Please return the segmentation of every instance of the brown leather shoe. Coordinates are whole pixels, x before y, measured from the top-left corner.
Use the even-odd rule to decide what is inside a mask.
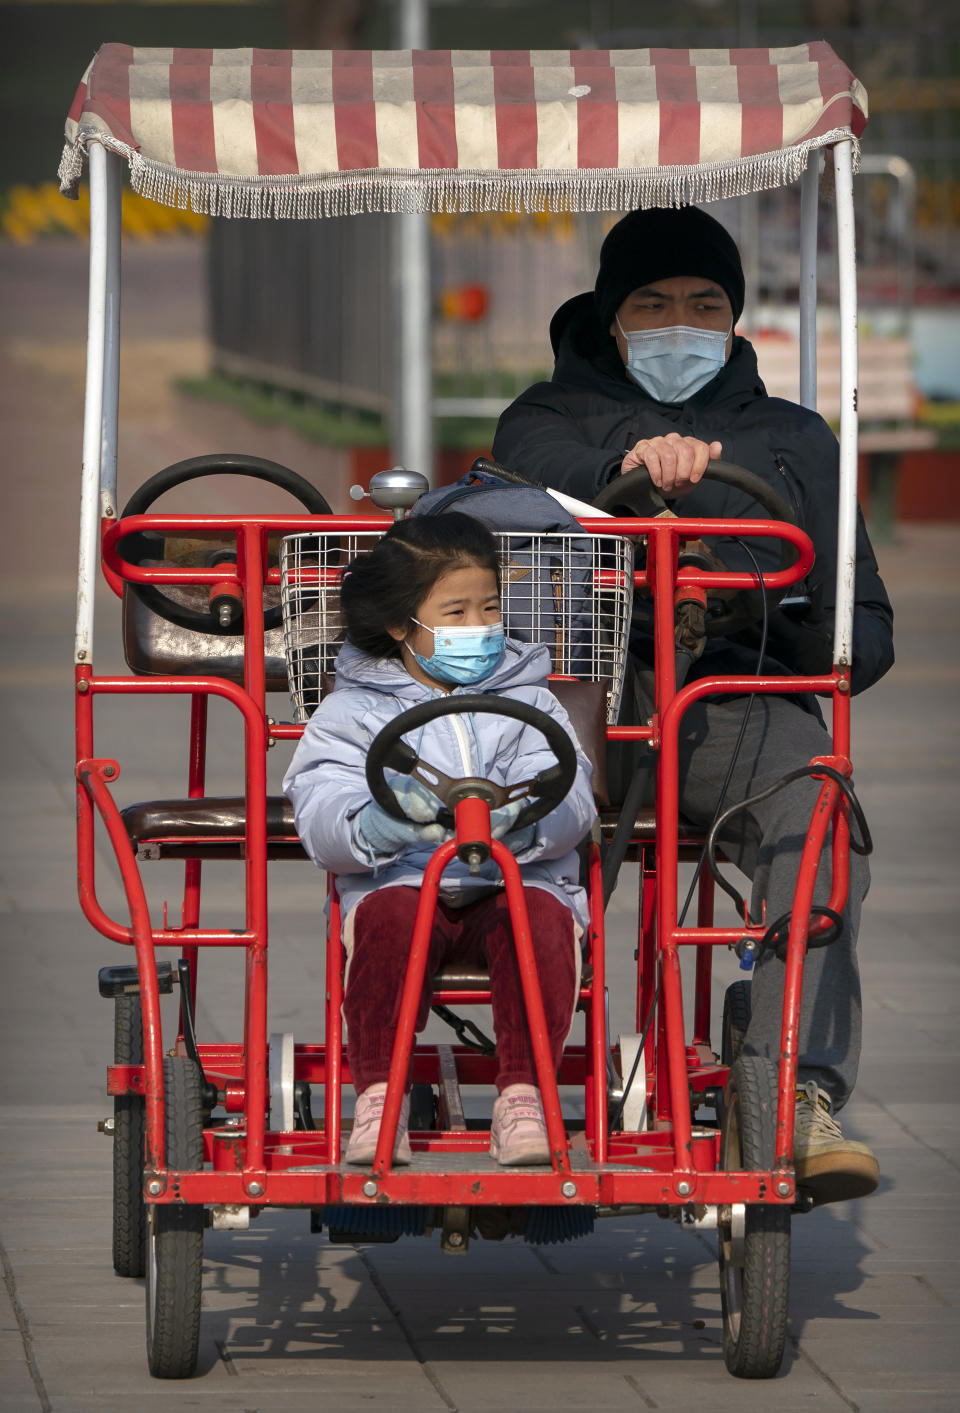
[[[879,1171],[878,1160],[866,1144],[843,1138],[841,1128],[830,1112],[827,1095],[811,1080],[798,1089],[795,1116],[794,1155],[797,1185],[809,1193],[817,1205],[863,1197],[873,1192],[878,1187]]]

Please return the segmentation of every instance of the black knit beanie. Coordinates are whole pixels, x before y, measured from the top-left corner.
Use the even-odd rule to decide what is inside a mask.
[[[628,213],[609,231],[601,247],[599,271],[595,288],[597,315],[604,330],[608,329],[622,301],[636,288],[676,276],[691,276],[712,280],[726,292],[732,307],[734,324],[742,313],[745,290],[744,275],[738,248],[726,229],[714,218],[695,206],[676,209],[655,208]]]

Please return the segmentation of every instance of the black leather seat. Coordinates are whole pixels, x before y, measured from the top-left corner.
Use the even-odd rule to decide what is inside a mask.
[[[245,849],[246,811],[244,797],[201,797],[142,802],[127,807],[121,812],[125,827],[141,858],[243,858]],[[266,801],[268,858],[307,858],[295,828],[292,805],[284,796],[268,796]]]
[[[140,858],[243,858],[246,826],[244,797],[202,797],[141,802],[122,810],[122,817]],[[606,713],[607,683],[560,680],[550,685],[568,713],[583,748],[594,767],[594,789],[599,805],[606,804]],[[292,807],[283,796],[267,796],[267,830],[268,858],[307,857],[295,830]]]

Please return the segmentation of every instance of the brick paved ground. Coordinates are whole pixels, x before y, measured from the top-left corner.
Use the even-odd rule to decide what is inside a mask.
[[[755,1409],[953,1410],[960,1367],[955,1323],[960,1305],[957,1217],[960,1117],[953,1067],[958,1057],[956,797],[960,529],[917,526],[882,548],[882,565],[897,609],[898,665],[858,706],[854,722],[858,786],[877,841],[874,881],[863,926],[866,1040],[860,1087],[845,1122],[877,1149],[884,1181],[869,1201],[826,1209],[795,1222],[789,1353],[776,1386],[733,1383],[723,1369],[713,1243],[655,1219],[606,1221],[592,1239],[556,1248],[475,1243],[462,1261],[441,1257],[436,1238],[368,1248],[329,1246],[297,1213],[267,1213],[247,1234],[208,1234],[200,1374],[177,1389],[151,1382],[144,1371],[142,1282],[119,1281],[110,1271],[109,1143],[96,1134],[110,1044],[110,1008],[96,997],[95,969],[116,954],[78,915],[74,884],[70,662],[82,348],[82,264],[74,247],[46,246],[23,252],[0,248],[0,301],[9,311],[2,357],[5,521],[0,670],[3,703],[0,895],[4,953],[0,1008],[0,1222],[6,1294],[0,1321],[0,1410],[117,1413],[167,1406],[283,1412],[310,1408],[420,1410]],[[121,494],[177,457],[215,448],[258,450],[310,474],[317,453],[288,441],[282,451],[226,414],[184,407],[162,391],[160,413],[134,384],[121,439]],[[276,865],[270,1028],[316,1038],[323,991],[318,935],[319,883],[310,870]],[[168,367],[172,346],[202,362],[197,259],[184,248],[141,260],[125,311],[140,370]],[[182,721],[113,710],[105,710],[101,746],[129,759],[124,799],[162,796],[182,774]],[[240,1011],[237,969],[224,962],[209,965],[199,1027],[205,1038],[237,1038]],[[634,919],[629,878],[611,908],[612,994],[628,986]],[[103,595],[98,667],[118,665],[114,605]],[[211,917],[235,907],[236,878],[211,871]],[[151,272],[173,277],[174,299],[149,302]],[[235,743],[226,731],[214,750],[214,769],[226,769]]]

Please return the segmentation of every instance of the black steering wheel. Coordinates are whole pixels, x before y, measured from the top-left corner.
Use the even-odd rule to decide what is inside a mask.
[[[431,700],[405,711],[384,726],[370,745],[366,763],[366,780],[374,799],[389,814],[400,821],[408,818],[384,776],[385,767],[416,779],[440,799],[445,807],[438,813],[437,821],[447,829],[454,827],[453,809],[461,800],[472,796],[485,800],[492,810],[529,795],[534,799],[520,811],[513,828],[520,829],[544,817],[560,804],[574,783],[577,767],[576,751],[571,737],[557,720],[529,704],[509,698],[480,694],[447,696]],[[419,756],[401,737],[445,715],[482,713],[515,719],[540,731],[557,762],[530,779],[504,787],[479,777],[451,778]]]
[[[653,482],[646,467],[639,466],[620,476],[615,476],[593,501],[596,507],[614,515],[656,517],[668,509],[665,499]],[[743,467],[720,460],[708,462],[704,478],[739,489],[757,502],[770,518],[796,525],[796,514],[788,502],[756,474]],[[705,628],[708,637],[727,636],[757,622],[759,615],[753,590],[738,590],[728,597],[725,612],[707,614]],[[789,541],[781,540],[779,569],[784,570],[796,562],[799,553]],[[768,615],[772,614],[791,586],[764,590]]]
[[[180,461],[165,468],[151,477],[131,496],[123,510],[121,518],[145,513],[161,494],[183,483],[206,476],[225,474],[245,476],[265,481],[290,493],[312,514],[331,515],[331,507],[320,491],[304,478],[281,464],[253,456],[214,453]],[[243,631],[242,613],[227,625],[222,624],[209,608],[201,610],[174,601],[155,586],[128,581],[129,588],[143,604],[153,612],[182,628],[207,634],[236,635]],[[137,533],[123,537],[117,547],[123,558],[133,564],[143,563],[155,548],[147,534]],[[278,627],[283,619],[280,605],[264,611],[264,631]],[[215,562],[235,561],[235,551],[219,550],[215,554]]]

